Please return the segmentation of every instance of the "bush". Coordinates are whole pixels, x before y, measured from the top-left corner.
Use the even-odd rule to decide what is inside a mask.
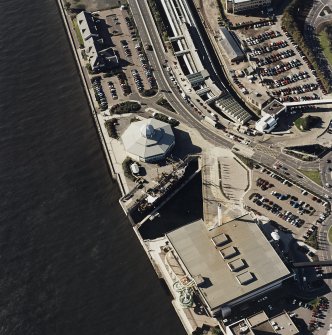
[[[87,63],[86,66],[86,68],[89,74],[94,74],[94,72],[93,71],[90,63]]]
[[[164,107],[165,108],[171,111],[171,112],[175,112],[174,108],[169,104],[168,100],[163,97],[157,101],[157,104]]]
[[[178,126],[180,122],[179,121],[172,118],[170,118],[163,114],[159,113],[155,113],[153,117],[156,119],[166,123],[168,123],[173,127]]]
[[[318,248],[317,231],[316,231],[314,232],[310,235],[310,237],[304,242],[308,245],[312,247],[317,250]]]
[[[122,168],[125,176],[126,177],[134,181],[136,179],[133,175],[130,168],[131,164],[135,163],[134,162],[131,158],[127,157],[123,162],[122,164]]]
[[[156,95],[157,91],[157,89],[153,88],[146,90],[143,91],[142,95],[146,97],[150,97]]]
[[[131,101],[127,101],[119,104],[114,105],[111,109],[110,112],[113,114],[124,114],[129,113],[136,112],[140,110],[141,106],[138,102]]]
[[[119,137],[116,129],[117,119],[110,119],[105,122],[105,126],[107,130],[110,137],[113,138],[118,139]]]
[[[158,30],[161,37],[162,37],[164,42],[168,39],[167,31],[159,11],[156,0],[148,0],[148,5],[151,11]]]

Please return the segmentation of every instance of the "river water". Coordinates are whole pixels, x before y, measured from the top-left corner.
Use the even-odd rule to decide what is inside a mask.
[[[102,152],[56,3],[52,0],[25,1],[21,0],[1,0],[0,22],[3,32],[0,38],[0,173],[1,188],[0,197],[0,335],[45,335],[152,334],[165,335],[185,333],[171,304],[171,299],[157,278],[127,219],[118,205],[119,190],[110,177]]]

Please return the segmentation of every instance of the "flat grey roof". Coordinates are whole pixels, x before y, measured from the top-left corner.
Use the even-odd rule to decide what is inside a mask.
[[[229,262],[228,265],[232,272],[233,271],[239,271],[247,267],[247,265],[244,261],[243,259],[239,258],[233,261]]]
[[[269,319],[265,312],[261,311],[251,316],[246,319],[243,319],[229,326],[231,333],[235,335],[246,334],[254,334],[261,335],[265,334],[294,335],[300,334],[297,328],[286,312],[284,312]],[[240,329],[246,326],[248,326],[247,332]]]
[[[286,312],[284,312],[280,314],[269,319],[271,324],[280,327],[277,331],[278,334],[283,335],[294,335],[299,334],[299,330],[298,329],[292,320]]]
[[[290,272],[281,260],[260,229],[248,214],[208,231],[202,219],[192,223],[166,234],[170,242],[192,277],[200,275],[205,278],[205,282],[198,287],[208,303],[211,309],[215,308],[228,303],[261,287],[285,278],[290,277]],[[221,234],[224,234],[230,237],[228,243],[221,247],[216,247],[212,240]],[[231,271],[228,263],[236,260],[242,258],[246,266],[236,271]],[[230,257],[224,260],[221,254],[221,250]],[[233,252],[234,256],[230,256]]]
[[[275,99],[272,101],[267,105],[263,108],[262,107],[262,112],[269,114],[273,116],[278,114],[284,110],[285,108],[285,106],[281,103]]]
[[[223,233],[222,233],[218,235],[213,237],[212,238],[213,243],[217,246],[221,246],[224,245],[229,242],[229,237]]]
[[[268,318],[265,312],[263,311],[261,311],[247,318],[247,321],[251,328],[252,327],[257,326],[257,325],[262,323],[268,321]]]
[[[239,58],[244,57],[244,53],[238,45],[234,38],[228,30],[227,28],[222,27],[220,30],[222,36],[222,40],[220,42],[225,51],[227,56],[231,59]]]

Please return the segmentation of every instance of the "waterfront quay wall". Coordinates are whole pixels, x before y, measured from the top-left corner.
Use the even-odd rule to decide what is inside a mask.
[[[123,197],[126,193],[126,183],[122,180],[122,176],[116,172],[115,163],[116,161],[114,153],[110,150],[103,132],[101,123],[102,119],[98,117],[97,111],[95,107],[93,98],[89,89],[89,78],[85,75],[75,43],[75,33],[72,28],[70,18],[67,13],[62,0],[57,0],[58,5],[69,41],[71,45],[76,64],[80,74],[81,80],[90,108],[91,113],[98,133],[103,150],[112,178],[116,180],[120,188]],[[164,278],[158,266],[152,257],[148,248],[148,247],[140,234],[139,229],[133,225],[134,231],[147,256],[159,279]],[[173,306],[183,325],[187,333],[191,335],[191,332],[186,325],[187,321],[178,308],[176,308],[176,305],[173,301]],[[122,205],[120,201],[119,201],[122,208],[132,224],[133,223],[130,216]],[[173,193],[169,198],[174,195]]]
[[[102,129],[93,100],[89,87],[88,79],[85,75],[81,64],[80,59],[75,43],[74,33],[75,33],[72,29],[71,23],[69,22],[70,18],[67,13],[62,0],[56,0],[63,20],[64,25],[72,50],[81,79],[82,84],[89,104],[91,113],[95,122],[94,123],[96,127],[107,163],[113,179],[117,181],[122,195],[126,194],[124,184],[121,175],[116,172],[115,169],[112,158],[112,153],[108,149],[106,139],[102,131]]]

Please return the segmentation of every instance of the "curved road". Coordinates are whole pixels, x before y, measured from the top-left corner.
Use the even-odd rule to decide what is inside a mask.
[[[202,123],[201,118],[198,114],[191,113],[189,109],[189,104],[185,103],[177,89],[174,90],[174,85],[170,79],[166,70],[162,65],[166,57],[163,45],[146,1],[128,0],[135,21],[143,43],[148,43],[152,45],[153,51],[147,52],[150,62],[154,69],[154,73],[160,89],[174,108],[190,127],[197,129],[204,138],[213,144],[232,149],[236,143],[237,147],[241,147],[245,151],[247,147],[230,140],[223,131],[218,130],[209,125]],[[306,178],[298,178],[299,173],[296,169],[305,167],[310,168],[318,167],[316,163],[305,163],[280,152],[280,151],[262,143],[254,143],[250,149],[255,153],[250,157],[268,166],[272,167],[277,160],[282,161],[284,165],[288,167],[291,174],[288,178],[291,178],[300,184],[323,196],[327,193],[332,195],[332,192],[321,187]]]
[[[272,145],[268,143],[257,143],[253,142],[250,147],[231,141],[224,132],[216,129],[207,124],[202,124],[200,115],[191,113],[189,109],[189,105],[185,103],[180,94],[170,79],[166,70],[162,65],[165,61],[165,51],[162,42],[147,4],[145,0],[128,0],[135,21],[143,43],[148,43],[152,45],[154,51],[148,51],[147,53],[150,63],[154,69],[154,74],[159,86],[165,97],[179,114],[179,118],[189,126],[198,130],[203,137],[213,144],[231,149],[235,147],[255,160],[262,163],[271,168],[277,161],[281,162],[287,168],[285,176],[283,169],[278,171],[279,174],[284,174],[284,177],[297,183],[305,188],[325,198],[325,194],[332,196],[331,189],[324,188],[316,184],[309,179],[299,173],[296,169],[303,168],[320,168],[323,173],[323,182],[332,182],[331,174],[326,174],[328,167],[326,160],[320,162],[320,166],[314,162],[303,162],[282,153]],[[319,226],[319,242],[320,248],[319,253],[320,259],[331,259],[331,248],[327,241],[327,232],[332,224],[332,217],[330,216],[323,225]],[[332,1],[332,0],[321,0],[319,6],[312,14],[317,17],[325,4]],[[153,99],[141,99],[145,104],[160,110],[160,106],[156,105]],[[327,283],[331,288],[332,284],[332,279],[326,279]],[[332,267],[327,270],[332,272]]]

